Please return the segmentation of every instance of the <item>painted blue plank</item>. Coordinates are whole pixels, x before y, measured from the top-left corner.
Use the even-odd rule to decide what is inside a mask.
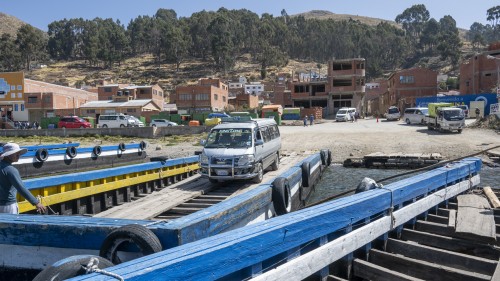
[[[190,157],[171,159],[164,162],[153,162],[131,165],[112,168],[102,170],[92,171],[61,175],[47,177],[41,178],[29,179],[24,182],[28,190],[32,190],[52,186],[71,183],[87,181],[126,174],[130,173],[147,171],[148,170],[158,169],[162,167],[168,167],[177,165],[197,163],[200,157],[196,156],[190,156]]]
[[[102,242],[109,233],[118,227],[129,224],[136,224],[147,225],[153,221],[100,218],[74,216],[53,216],[31,215],[20,215],[0,214],[0,222],[2,226],[0,229],[0,244],[5,244],[31,246],[42,246],[64,248],[99,249]]]
[[[263,212],[272,201],[271,196],[271,186],[268,184],[263,184],[253,189],[205,209],[201,212],[197,212],[162,225],[158,227],[173,230],[169,235],[176,235],[172,237],[159,238],[167,249],[168,248],[191,242],[217,234],[234,228],[240,224],[246,224],[256,213]]]
[[[51,155],[62,155],[66,154],[66,149],[67,147],[71,147],[73,145],[69,145],[63,149],[56,148],[48,150],[49,157]],[[101,150],[104,151],[119,151],[118,146],[119,145],[112,145],[110,146],[101,146]],[[94,147],[77,147],[77,153],[79,153],[92,152],[92,151]],[[35,156],[36,154],[36,150],[38,149],[33,150],[29,151],[22,156],[22,158],[30,158]],[[126,144],[125,147],[127,149],[138,149],[140,145],[141,144],[137,144],[133,143],[135,144]],[[38,147],[41,148],[43,147]]]
[[[41,148],[50,149],[58,149],[65,148],[73,146],[77,147],[81,144],[79,143],[69,143],[65,144],[61,144],[45,145],[25,146],[22,146],[22,148],[25,148],[29,150],[27,151],[35,151]]]

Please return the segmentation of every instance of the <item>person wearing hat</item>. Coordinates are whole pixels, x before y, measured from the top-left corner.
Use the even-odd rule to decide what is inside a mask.
[[[0,155],[0,213],[5,213],[18,214],[19,210],[16,198],[17,192],[18,192],[28,201],[33,205],[36,206],[38,212],[42,213],[46,213],[46,207],[25,188],[18,170],[11,164],[18,161],[21,155],[28,151],[24,148],[20,148],[18,144],[14,143],[7,143],[2,148],[2,152]]]

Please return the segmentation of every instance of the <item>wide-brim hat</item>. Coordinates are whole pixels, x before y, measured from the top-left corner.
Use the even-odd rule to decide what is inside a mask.
[[[0,155],[0,159],[2,159],[5,157],[12,155],[16,153],[20,153],[20,155],[24,154],[28,151],[27,150],[26,148],[20,148],[20,146],[18,144],[14,143],[6,143],[2,148],[2,152]]]

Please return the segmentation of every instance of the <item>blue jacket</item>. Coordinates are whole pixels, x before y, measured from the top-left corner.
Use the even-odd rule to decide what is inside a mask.
[[[36,205],[39,201],[25,188],[18,170],[9,162],[1,160],[0,163],[0,205],[9,205],[17,202],[16,195],[17,195],[17,191],[33,205]]]

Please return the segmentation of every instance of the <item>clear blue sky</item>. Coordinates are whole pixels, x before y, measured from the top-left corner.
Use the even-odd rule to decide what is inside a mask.
[[[126,27],[130,20],[140,15],[146,15],[153,16],[159,8],[174,9],[179,17],[189,17],[193,13],[203,10],[215,11],[221,7],[228,9],[247,9],[260,15],[266,12],[280,17],[281,10],[285,9],[289,15],[292,15],[313,10],[324,10],[339,14],[348,14],[392,20],[406,9],[416,4],[424,4],[432,17],[438,21],[445,15],[450,15],[457,21],[457,27],[467,29],[475,22],[487,24],[486,15],[487,9],[496,6],[498,2],[487,0],[458,0],[454,1],[436,0],[355,0],[351,1],[343,0],[313,0],[305,1],[287,0],[190,0],[97,0],[49,0],[45,1],[37,0],[1,0],[0,12],[14,16],[40,29],[46,31],[49,23],[58,20],[74,18],[94,19],[94,17],[119,19]]]

